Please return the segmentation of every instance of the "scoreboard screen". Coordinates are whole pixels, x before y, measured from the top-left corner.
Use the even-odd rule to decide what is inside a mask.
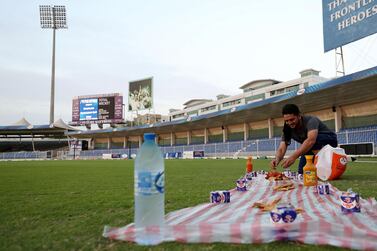
[[[99,124],[110,123],[118,123],[123,121],[123,97],[119,94],[103,94],[101,95],[97,95],[81,96],[73,98],[72,109],[72,121],[71,125]]]

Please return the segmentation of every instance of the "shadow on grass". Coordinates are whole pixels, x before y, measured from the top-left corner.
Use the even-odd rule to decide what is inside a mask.
[[[332,246],[320,246],[304,244],[297,242],[293,241],[265,243],[266,244],[243,244],[221,243],[196,244],[190,243],[167,242],[156,246],[140,246],[136,244],[124,242],[113,241],[109,241],[110,243],[105,250],[154,250],[158,251],[163,250],[181,250],[186,251],[209,250],[251,250],[268,251],[272,250],[287,251],[297,251],[301,250],[310,251],[316,251],[318,250],[325,251],[350,250],[346,249]]]

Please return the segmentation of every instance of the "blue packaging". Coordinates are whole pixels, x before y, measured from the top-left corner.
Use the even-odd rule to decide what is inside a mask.
[[[247,179],[243,178],[241,178],[237,180],[236,183],[236,190],[239,191],[247,191]]]
[[[230,192],[228,191],[212,191],[210,194],[210,202],[213,203],[230,203]]]
[[[249,181],[253,179],[252,178],[256,176],[253,176],[253,173],[254,172],[248,172],[250,173],[246,173],[245,178],[246,179]]]
[[[258,174],[262,175],[266,174],[266,171],[262,170],[259,170],[255,173]]]
[[[330,194],[330,191],[329,184],[325,183],[326,184],[319,184],[316,186],[317,192],[317,193],[321,195]]]
[[[294,207],[290,204],[279,204],[277,207],[270,212],[271,221],[274,223],[284,222],[285,223],[289,223],[294,222],[297,217],[297,213]]]
[[[350,189],[346,192],[342,192],[341,197],[340,195],[341,207],[341,211],[344,213],[350,213],[359,212],[361,211],[360,207],[359,198],[359,194],[354,192]]]
[[[256,171],[252,171],[252,172],[247,173],[247,175],[253,178],[258,176],[258,173]]]
[[[298,174],[297,172],[293,171],[288,171],[288,175],[286,175],[287,177],[295,179],[293,178],[297,178]]]

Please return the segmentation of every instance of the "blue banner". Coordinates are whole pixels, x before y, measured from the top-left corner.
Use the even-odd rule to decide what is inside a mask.
[[[371,0],[322,0],[323,16],[324,52],[326,52],[333,49],[373,34],[377,32],[377,1]]]

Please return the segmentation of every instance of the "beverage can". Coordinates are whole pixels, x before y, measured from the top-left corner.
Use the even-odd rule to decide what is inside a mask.
[[[318,194],[322,195],[326,194],[330,194],[330,192],[329,185],[327,184],[320,184],[316,186],[317,192]]]

